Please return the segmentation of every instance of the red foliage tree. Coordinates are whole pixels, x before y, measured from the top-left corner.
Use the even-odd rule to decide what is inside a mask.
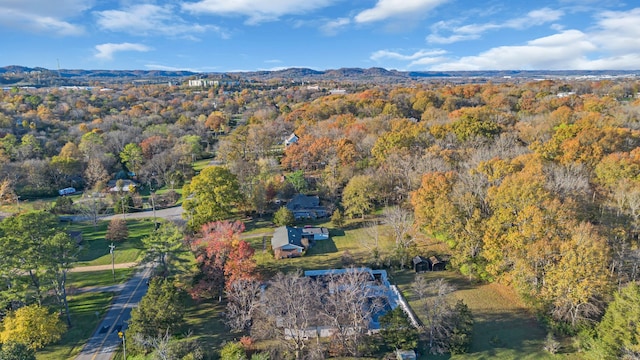
[[[191,296],[196,299],[203,299],[218,296],[220,301],[224,290],[229,287],[235,281],[242,279],[254,279],[256,265],[253,257],[254,251],[246,241],[240,239],[240,234],[244,231],[245,227],[241,221],[217,221],[203,225],[199,235],[192,242],[192,248],[195,253],[197,263],[200,269],[200,275],[191,292]]]
[[[140,144],[141,150],[142,148],[143,156],[147,159],[151,159],[154,155],[158,154],[167,149],[171,146],[171,142],[163,137],[155,135],[157,136],[152,136],[147,138],[143,140]]]

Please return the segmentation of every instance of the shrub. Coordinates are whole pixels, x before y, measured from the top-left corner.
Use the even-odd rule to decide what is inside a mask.
[[[118,218],[113,218],[110,222],[104,239],[111,241],[118,242],[126,240],[128,237],[128,230],[126,220]]]

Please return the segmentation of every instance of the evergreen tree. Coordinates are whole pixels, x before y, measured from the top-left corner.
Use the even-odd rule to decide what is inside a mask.
[[[596,328],[597,336],[592,352],[600,354],[598,356],[607,359],[616,359],[623,356],[621,355],[640,354],[640,286],[632,282],[620,292],[614,294],[614,299],[609,305],[603,318]]]
[[[143,297],[138,306],[132,310],[129,325],[129,332],[134,335],[144,338],[154,338],[162,335],[168,332],[170,334],[181,326],[184,315],[184,308],[182,295],[178,289],[168,280],[163,280],[159,278],[155,278],[150,282],[147,294]]]
[[[384,340],[387,344],[395,349],[409,350],[417,348],[418,338],[418,330],[411,324],[407,315],[400,306],[396,308],[384,314],[380,319],[380,324],[382,328],[381,334]]]

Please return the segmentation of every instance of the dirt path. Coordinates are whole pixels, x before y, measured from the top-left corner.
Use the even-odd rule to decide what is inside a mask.
[[[107,265],[82,266],[72,268],[69,272],[90,272],[94,271],[111,270],[113,265],[109,264]],[[112,268],[118,269],[131,268],[135,267],[139,264],[134,262],[130,262],[128,263],[123,263],[115,264]]]

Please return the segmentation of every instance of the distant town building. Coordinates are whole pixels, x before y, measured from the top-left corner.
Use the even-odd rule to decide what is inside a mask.
[[[204,79],[194,79],[188,81],[188,86],[193,87],[203,87],[218,86],[220,81],[216,80]]]

